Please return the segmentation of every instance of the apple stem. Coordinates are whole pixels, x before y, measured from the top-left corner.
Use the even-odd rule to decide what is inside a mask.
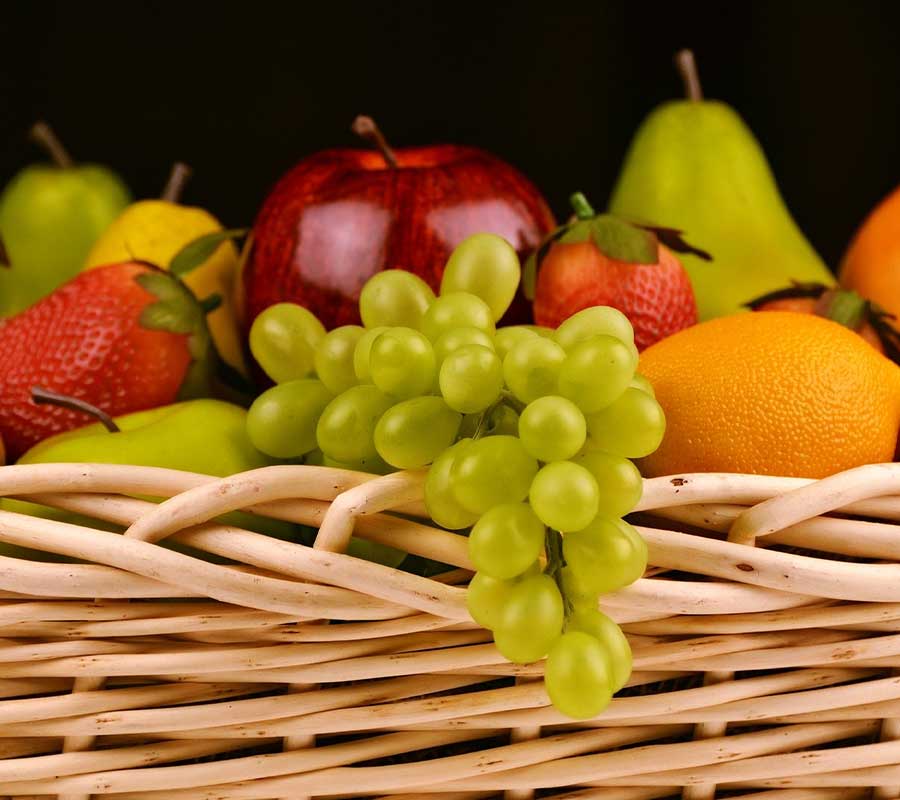
[[[581,192],[575,192],[569,197],[570,204],[578,220],[586,220],[595,217],[596,213],[584,194]]]
[[[64,168],[70,168],[74,165],[74,161],[51,127],[45,121],[38,121],[31,128],[29,134],[30,139],[45,149],[57,167]]]
[[[114,433],[120,432],[120,429],[113,419],[105,412],[88,402],[74,397],[57,393],[40,386],[34,386],[31,391],[32,401],[37,405],[52,405],[84,413],[93,417],[102,424],[109,432]]]
[[[364,115],[358,115],[353,122],[351,128],[353,132],[361,138],[374,144],[381,153],[389,167],[396,168],[398,164],[395,153],[388,143],[377,124],[371,117]]]
[[[704,97],[695,58],[692,50],[688,49],[682,49],[675,54],[675,63],[684,84],[685,95],[690,101],[697,102],[703,101]]]
[[[185,187],[192,174],[192,170],[190,166],[182,162],[176,162],[172,168],[164,188],[160,196],[161,200],[172,203],[178,203]]]

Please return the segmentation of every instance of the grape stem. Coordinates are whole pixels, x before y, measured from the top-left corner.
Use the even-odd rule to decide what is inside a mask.
[[[508,391],[504,390],[501,394],[500,400],[500,404],[505,404],[508,406],[518,414],[522,413],[526,407],[527,404],[521,401]]]
[[[547,558],[546,574],[553,578],[557,585],[568,617],[572,609],[571,603],[568,601],[562,579],[561,569],[566,565],[562,547],[562,536],[560,532],[554,529],[547,529],[545,536],[545,547]]]

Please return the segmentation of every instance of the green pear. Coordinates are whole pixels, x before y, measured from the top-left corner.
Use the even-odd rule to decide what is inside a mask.
[[[112,421],[100,411],[99,416],[104,421],[52,436],[36,445],[19,459],[18,464],[59,463],[96,463],[153,466],[201,473],[222,477],[275,463],[253,447],[246,432],[246,410],[230,403],[213,399],[197,399],[124,415]],[[115,525],[98,525],[97,521],[56,509],[16,500],[2,499],[0,509],[120,531]],[[298,530],[292,524],[249,514],[228,514],[223,519],[236,525],[280,538],[294,539]],[[0,554],[31,558],[48,556],[0,544]],[[51,393],[43,392],[51,402],[87,410],[84,403],[75,400],[76,405]]]
[[[635,135],[611,197],[611,213],[682,230],[694,244],[713,255],[710,263],[690,254],[678,256],[691,277],[701,321],[743,310],[749,301],[796,281],[834,284],[834,278],[795,223],[782,199],[763,151],[746,124],[734,110],[724,103],[704,100],[690,50],[680,52],[676,59],[686,86],[688,99],[662,104],[647,117]]]
[[[0,195],[0,237],[3,241],[9,268],[0,270],[0,317],[14,314],[28,307],[80,272],[95,240],[132,200],[129,191],[121,179],[108,168],[94,164],[75,164],[45,123],[37,123],[31,135],[51,153],[54,163],[30,165],[15,175]]]

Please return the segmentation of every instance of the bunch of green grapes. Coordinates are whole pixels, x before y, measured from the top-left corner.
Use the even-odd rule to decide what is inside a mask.
[[[492,631],[498,651],[515,664],[546,659],[545,684],[554,706],[573,718],[596,716],[629,678],[632,657],[624,633],[599,608],[599,595],[619,590],[644,574],[647,545],[623,518],[641,498],[642,478],[631,460],[655,451],[665,431],[665,418],[648,382],[636,372],[638,357],[629,320],[613,307],[592,307],[575,314],[554,330],[532,326],[495,327],[515,296],[521,278],[516,251],[501,237],[480,233],[461,242],[448,261],[437,298],[420,278],[399,269],[378,273],[365,284],[360,297],[361,326],[344,326],[327,333],[308,310],[289,304],[275,305],[256,318],[250,338],[252,354],[277,384],[258,398],[248,413],[248,432],[256,447],[276,457],[376,472],[429,467],[424,496],[432,520],[450,530],[469,530],[469,552],[477,571],[468,590],[468,607],[475,621]]]

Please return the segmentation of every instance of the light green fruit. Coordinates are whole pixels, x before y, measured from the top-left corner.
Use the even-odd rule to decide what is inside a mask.
[[[691,99],[663,103],[645,119],[632,141],[610,202],[610,212],[683,231],[688,242],[712,255],[711,263],[691,254],[678,254],[691,279],[701,321],[743,310],[748,301],[794,282],[815,282],[833,286],[835,279],[794,222],[781,196],[762,149],[741,117],[722,102]]]
[[[477,233],[466,238],[455,248],[446,265],[441,282],[441,295],[456,292],[468,292],[481,298],[489,306],[495,322],[500,319],[513,301],[521,280],[521,271],[518,256],[514,248],[503,237],[490,233]]]
[[[130,192],[120,178],[108,168],[94,164],[58,166],[37,164],[25,168],[13,177],[0,196],[0,234],[9,258],[10,269],[0,269],[0,316],[12,315],[28,307],[80,272],[94,242],[131,201]]]

